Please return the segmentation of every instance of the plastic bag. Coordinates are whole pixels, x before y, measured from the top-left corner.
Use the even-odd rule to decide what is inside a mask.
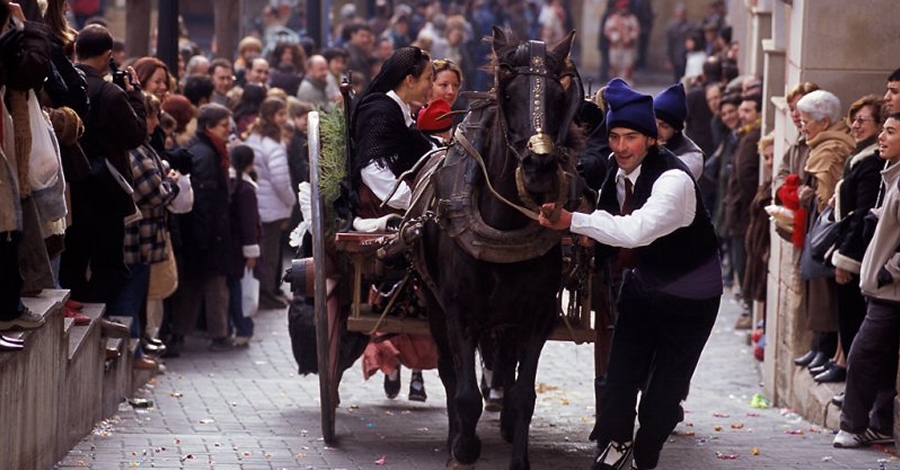
[[[253,271],[246,267],[241,282],[242,304],[242,312],[244,317],[247,318],[254,316],[258,310],[259,304],[259,296],[260,284],[259,280],[254,277]]]
[[[29,181],[32,190],[39,190],[49,188],[57,183],[61,167],[61,161],[59,153],[51,137],[52,130],[48,118],[43,111],[33,90],[28,91],[28,112],[31,135],[31,149],[29,161]]]
[[[167,207],[170,212],[177,214],[182,214],[191,212],[194,200],[194,195],[191,183],[190,175],[179,173],[178,183],[179,191],[175,198],[171,201]]]

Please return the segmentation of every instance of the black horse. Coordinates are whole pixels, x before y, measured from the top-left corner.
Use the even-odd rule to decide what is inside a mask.
[[[568,202],[579,136],[571,122],[582,99],[581,84],[568,58],[574,32],[549,51],[541,41],[515,42],[496,27],[492,36],[494,88],[473,102],[444,158],[434,158],[421,170],[406,221],[419,220],[423,235],[413,254],[414,265],[430,291],[426,294],[430,329],[439,349],[439,373],[446,389],[449,423],[450,468],[467,468],[478,460],[482,446],[475,428],[482,412],[482,399],[475,373],[475,351],[480,337],[491,332],[503,349],[499,359],[511,362],[497,367],[507,371],[501,423],[502,438],[513,444],[510,469],[528,469],[528,435],[536,397],[535,380],[539,355],[558,318],[557,293],[560,282],[562,260],[559,233],[540,227],[534,220],[542,202]]]

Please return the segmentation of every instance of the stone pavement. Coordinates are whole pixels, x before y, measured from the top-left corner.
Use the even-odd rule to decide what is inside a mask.
[[[151,408],[135,407],[123,403],[117,416],[96,426],[58,465],[60,469],[88,468],[99,470],[142,467],[178,469],[442,469],[447,455],[445,440],[447,426],[443,390],[435,371],[426,371],[425,378],[429,399],[425,404],[406,401],[406,373],[402,395],[394,401],[384,398],[380,375],[363,382],[358,362],[346,373],[340,389],[342,402],[336,417],[338,441],[332,448],[321,440],[317,376],[299,377],[291,352],[284,311],[262,311],[257,317],[256,335],[248,349],[222,353],[207,352],[203,338],[189,338],[183,356],[166,361],[168,371],[142,390],[140,397],[152,402]],[[884,449],[840,450],[831,447],[832,434],[784,410],[751,408],[748,401],[761,390],[759,369],[742,334],[731,329],[739,307],[726,294],[719,319],[695,375],[689,399],[685,402],[686,421],[678,426],[662,454],[659,469],[878,469],[881,458],[888,470],[900,467]],[[593,346],[554,341],[545,347],[538,376],[538,401],[531,430],[531,460],[534,469],[587,469],[595,447],[586,439],[593,425]],[[485,445],[477,469],[505,469],[510,447],[498,436],[498,414],[485,413],[478,428]]]

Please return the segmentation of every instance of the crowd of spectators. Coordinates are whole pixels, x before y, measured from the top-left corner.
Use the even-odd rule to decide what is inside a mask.
[[[329,112],[341,106],[340,80],[346,76],[356,93],[361,95],[398,50],[419,50],[432,57],[433,89],[406,102],[422,121],[425,147],[445,144],[450,127],[441,115],[464,105],[459,88],[486,90],[491,76],[480,69],[489,54],[482,39],[497,24],[520,35],[556,42],[572,23],[567,1],[547,0],[542,4],[522,0],[397,4],[377,0],[374,17],[362,18],[351,4],[341,10],[329,45],[272,33],[242,38],[234,57],[210,58],[189,43],[182,44],[178,71],[154,57],[126,58],[101,19],[90,20],[77,32],[68,25],[68,1],[49,0],[43,13],[35,1],[23,1],[21,6],[0,0],[0,78],[4,91],[0,137],[4,157],[0,163],[0,330],[39,327],[45,320],[27,309],[20,299],[58,286],[72,291],[65,313],[79,325],[91,321],[79,311],[85,302],[105,303],[108,313],[132,318],[131,327],[104,319],[103,334],[141,339],[134,367],[160,369],[159,356],[176,355],[202,313],[211,351],[223,351],[251,344],[253,322],[240,307],[242,279],[251,271],[259,281],[259,307],[277,309],[288,305],[280,286],[285,234],[298,220],[296,189],[307,177],[306,114],[313,110]],[[697,181],[719,237],[724,281],[745,307],[735,328],[754,328],[751,302],[765,300],[766,267],[769,255],[768,214],[784,210],[776,232],[798,248],[794,265],[803,282],[800,312],[813,338],[809,352],[795,360],[823,382],[848,380],[847,395],[834,401],[848,404],[835,445],[845,447],[877,442],[891,433],[885,377],[896,377],[897,334],[896,307],[897,263],[895,226],[897,137],[900,120],[900,69],[889,77],[886,96],[863,96],[846,109],[836,96],[812,83],[797,83],[786,96],[798,136],[773,171],[774,137],[761,135],[762,83],[759,77],[740,75],[722,1],[714,1],[699,25],[688,19],[684,4],[676,4],[666,32],[673,85],[654,99],[660,142],[684,161]],[[609,0],[600,47],[614,73],[626,78],[645,61],[649,1]],[[825,259],[805,260],[811,230],[826,211],[840,224],[837,241]],[[580,169],[587,173],[603,157],[602,94],[597,94],[601,112],[584,110],[579,121],[593,130]],[[288,28],[292,19],[269,11],[266,27]],[[21,350],[23,345],[13,337],[0,336],[0,350]],[[383,369],[396,389],[394,367]]]

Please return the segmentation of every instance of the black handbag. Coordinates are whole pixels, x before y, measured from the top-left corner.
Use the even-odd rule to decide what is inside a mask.
[[[133,197],[133,189],[120,172],[105,158],[91,159],[91,176],[100,192],[98,203],[105,207],[110,213],[117,216],[126,217],[135,213],[137,209]]]
[[[834,268],[830,261],[830,256],[833,251],[835,243],[843,225],[848,221],[850,217],[845,217],[840,221],[834,221],[834,207],[826,206],[812,221],[807,232],[801,257],[800,264],[801,277],[806,280],[830,277],[834,277]]]

